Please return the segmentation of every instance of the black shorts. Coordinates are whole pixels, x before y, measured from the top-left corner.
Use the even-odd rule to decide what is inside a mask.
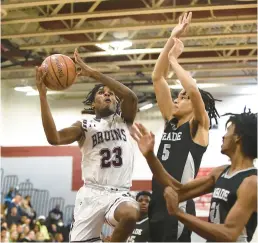
[[[176,217],[168,215],[168,214],[163,217],[157,217],[158,213],[155,215],[151,213],[149,215],[149,231],[150,233],[149,238],[149,242],[191,242],[191,235],[192,231],[191,231],[184,226],[183,230],[179,238],[177,238],[178,234],[178,221]],[[187,203],[186,207],[186,211],[187,213],[195,216],[196,214],[195,209],[195,205],[193,200],[189,200]],[[152,211],[151,206],[150,204],[150,212]]]

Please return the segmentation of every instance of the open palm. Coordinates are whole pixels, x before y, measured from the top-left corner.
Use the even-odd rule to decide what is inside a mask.
[[[141,124],[139,124],[135,123],[130,129],[130,133],[137,143],[140,150],[143,155],[145,156],[149,153],[154,151],[155,137],[155,135],[151,132],[150,132]]]
[[[191,21],[192,16],[192,12],[188,12],[190,13],[185,13],[185,14],[180,16],[179,18],[179,22],[178,23],[172,31],[171,35],[178,38],[185,32]]]

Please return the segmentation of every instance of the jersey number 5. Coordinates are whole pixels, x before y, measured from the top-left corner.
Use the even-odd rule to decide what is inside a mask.
[[[120,147],[115,147],[111,152],[111,150],[107,148],[100,150],[100,155],[102,156],[101,161],[101,168],[108,168],[112,166],[117,167],[123,166],[121,165],[123,164],[122,157],[122,148]]]
[[[169,149],[171,148],[171,144],[164,144],[164,146],[162,156],[162,160],[164,161],[168,159],[169,157],[170,152]]]

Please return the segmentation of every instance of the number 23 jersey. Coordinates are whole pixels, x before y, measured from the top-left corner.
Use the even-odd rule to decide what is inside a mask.
[[[134,160],[134,152],[132,139],[130,135],[128,127],[121,116],[117,115],[113,115],[100,119],[92,118],[82,120],[82,127],[85,135],[84,140],[80,145],[82,156],[82,161],[81,165],[82,173],[82,179],[86,182],[102,185],[130,188],[132,181],[133,166]]]

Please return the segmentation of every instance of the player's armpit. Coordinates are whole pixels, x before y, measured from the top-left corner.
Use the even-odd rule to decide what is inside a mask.
[[[70,144],[74,142],[79,141],[83,135],[83,130],[81,124],[81,122],[76,122],[76,123],[71,126],[72,127],[65,128],[63,129],[58,131],[57,141],[54,141],[50,144],[55,145],[65,145]]]

